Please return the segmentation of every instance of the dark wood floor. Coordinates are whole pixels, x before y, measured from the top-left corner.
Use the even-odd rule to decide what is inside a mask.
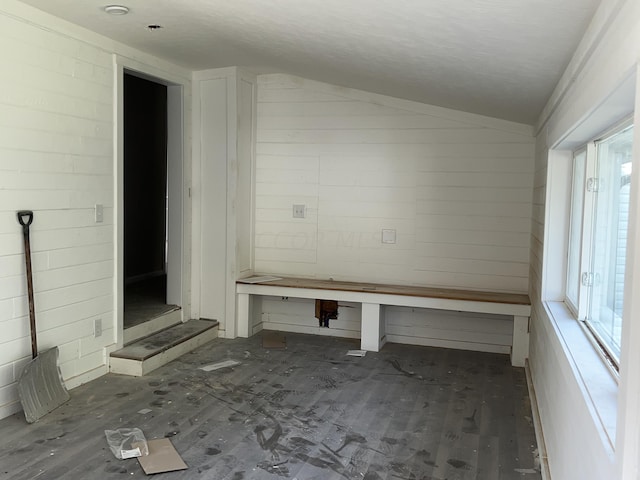
[[[262,349],[261,338],[228,340],[218,339],[141,379],[110,374],[71,391],[72,400],[36,423],[27,426],[21,413],[0,421],[0,479],[136,479],[147,478],[135,459],[117,460],[107,446],[103,430],[130,427],[141,427],[148,439],[169,437],[189,467],[186,471],[155,475],[155,479],[367,479],[447,480],[470,479],[541,479],[537,466],[536,447],[524,370],[511,367],[508,356],[473,352],[389,344],[380,351],[361,358],[345,356],[347,350],[359,348],[355,341],[328,337],[287,334],[287,350]],[[205,372],[197,367],[231,359],[242,362],[235,367]],[[150,414],[137,413],[150,408]]]

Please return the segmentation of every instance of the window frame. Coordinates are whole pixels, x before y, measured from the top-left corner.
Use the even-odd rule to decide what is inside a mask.
[[[598,145],[630,128],[634,128],[633,117],[628,117],[603,132],[595,138],[573,150],[570,187],[569,217],[567,237],[567,266],[566,271],[564,303],[579,323],[589,339],[612,372],[619,378],[619,366],[621,354],[616,355],[606,341],[588,320],[588,316],[593,293],[592,286],[584,285],[582,279],[583,274],[593,272],[593,256],[595,231],[594,226],[594,221],[596,217],[596,192],[590,191],[587,187],[590,178],[597,178],[598,170]],[[582,202],[580,214],[582,219],[579,235],[579,265],[577,278],[570,278],[569,261],[572,237],[573,218],[575,205],[574,189],[578,186],[575,182],[577,156],[585,153],[583,182],[579,185],[582,190]],[[570,282],[577,282],[577,300],[569,297]]]
[[[582,320],[586,316],[587,298],[582,287],[580,278],[583,266],[588,264],[590,253],[590,243],[585,236],[585,229],[590,232],[590,228],[585,225],[585,221],[591,222],[591,219],[585,219],[585,213],[591,205],[587,205],[586,185],[589,169],[588,160],[591,156],[589,151],[593,149],[594,142],[587,144],[580,147],[572,152],[571,195],[569,222],[569,230],[567,260],[569,264],[570,250],[572,247],[571,242],[574,224],[573,220],[576,205],[574,205],[575,195],[574,189],[579,186],[581,189],[581,197],[579,231],[577,233],[579,241],[578,246],[580,250],[578,257],[578,276],[574,279],[568,278],[571,272],[567,263],[567,275],[565,289],[565,302],[570,311],[575,315],[578,320]],[[583,181],[578,185],[575,184],[578,157],[584,153],[584,164]],[[573,283],[577,291],[577,299],[570,298],[568,294],[570,283]],[[590,196],[589,200],[593,200]]]

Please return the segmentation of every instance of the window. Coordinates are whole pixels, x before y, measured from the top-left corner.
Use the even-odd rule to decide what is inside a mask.
[[[627,230],[629,203],[630,176],[632,163],[632,141],[633,127],[628,125],[574,152],[573,169],[566,294],[566,302],[576,315],[587,327],[614,365],[618,365],[620,354]]]
[[[586,148],[575,154],[573,160],[573,179],[571,202],[571,213],[569,238],[568,273],[568,279],[566,293],[567,301],[575,313],[584,309],[579,307],[580,294],[579,281],[582,262],[581,256],[582,252],[582,229],[584,206],[584,192],[586,169]]]

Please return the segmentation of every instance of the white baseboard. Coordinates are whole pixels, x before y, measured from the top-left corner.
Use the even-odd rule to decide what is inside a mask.
[[[0,419],[8,417],[18,412],[22,411],[22,407],[20,401],[14,401],[1,406],[0,407]]]
[[[96,379],[108,373],[108,366],[105,362],[105,364],[93,369],[89,371],[68,379],[64,380],[65,387],[70,390],[84,384]]]
[[[542,480],[551,480],[551,476],[549,466],[545,441],[541,423],[537,401],[530,370],[528,358],[525,362],[525,371],[531,407],[532,413],[532,417],[540,461],[540,465]]]
[[[509,354],[511,349],[509,345],[496,345],[480,343],[423,337],[416,337],[405,335],[396,335],[387,333],[387,342],[392,343],[433,347],[445,348],[483,352],[490,353]]]

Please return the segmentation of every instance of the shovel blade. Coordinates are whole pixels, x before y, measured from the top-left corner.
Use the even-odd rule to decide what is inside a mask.
[[[57,346],[41,353],[25,366],[18,381],[18,394],[28,423],[33,423],[69,400],[70,396],[64,385],[60,370],[57,364],[59,352]]]

